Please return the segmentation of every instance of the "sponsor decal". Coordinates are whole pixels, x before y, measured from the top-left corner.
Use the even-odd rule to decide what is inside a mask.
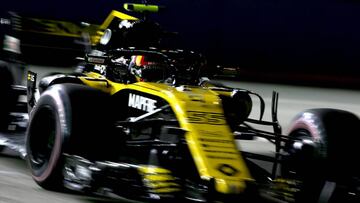
[[[150,112],[154,111],[156,109],[156,105],[155,105],[157,101],[149,98],[134,94],[130,93],[129,95],[128,106],[134,108],[145,111]]]
[[[238,172],[239,174],[239,170],[238,170],[232,166],[228,164],[222,164],[220,165],[219,165],[217,169],[222,173],[227,176],[233,176],[237,174]]]
[[[104,64],[105,60],[104,58],[89,57],[88,58],[88,62],[92,63],[103,64]]]

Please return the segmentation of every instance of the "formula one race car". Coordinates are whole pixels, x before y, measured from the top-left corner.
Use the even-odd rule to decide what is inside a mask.
[[[264,121],[265,102],[258,94],[244,89],[227,87],[201,76],[206,66],[205,58],[195,52],[173,49],[155,48],[157,37],[162,36],[157,26],[144,21],[136,21],[134,30],[122,30],[133,35],[157,28],[159,35],[147,36],[145,44],[143,39],[131,45],[94,50],[85,56],[77,71],[71,74],[52,74],[41,79],[37,85],[37,74],[28,72],[28,95],[29,122],[26,135],[26,158],[33,178],[41,187],[51,190],[60,190],[64,188],[87,193],[107,195],[112,194],[143,201],[248,202],[359,202],[359,166],[351,164],[350,155],[359,143],[360,136],[356,135],[360,120],[356,115],[346,111],[331,109],[315,109],[304,111],[294,118],[289,135],[283,135],[277,117],[278,94],[274,92],[272,103],[272,121]],[[274,143],[275,158],[241,151],[236,145],[236,140],[250,139],[254,137],[263,137]],[[260,119],[249,118],[253,105],[253,99],[260,99]],[[273,162],[273,168],[270,172],[257,165],[255,159]],[[254,125],[270,126],[274,129],[270,132],[257,129]],[[104,46],[111,40],[108,32],[102,40]],[[132,42],[119,32],[125,41]]]
[[[40,98],[36,100],[32,93],[29,94],[31,112],[26,144],[27,158],[34,180],[44,188],[54,190],[64,186],[73,190],[104,194],[109,192],[130,198],[145,200],[181,200],[233,202],[242,200],[258,202],[262,199],[287,202],[340,202],[358,202],[358,166],[349,166],[350,161],[349,155],[356,146],[360,137],[355,134],[359,121],[358,117],[348,112],[330,109],[319,109],[309,110],[299,114],[294,121],[289,136],[281,135],[281,129],[276,118],[278,94],[274,93],[272,109],[272,121],[256,120],[248,117],[252,108],[251,95],[259,95],[243,89],[236,89],[218,85],[198,76],[198,70],[203,63],[191,53],[169,50],[157,50],[117,49],[100,56],[86,55],[83,71],[72,74],[56,74],[43,78],[39,83]],[[247,139],[252,136],[264,137],[275,143],[276,157],[267,157],[238,151],[235,140]],[[267,172],[251,161],[252,158],[274,162],[273,172]],[[273,126],[274,132],[266,132],[253,128],[250,124],[256,124]],[[29,90],[33,90],[36,74],[29,72],[30,83]],[[187,63],[184,58],[198,59]],[[263,101],[260,110],[264,112]],[[280,164],[281,170],[276,170]]]

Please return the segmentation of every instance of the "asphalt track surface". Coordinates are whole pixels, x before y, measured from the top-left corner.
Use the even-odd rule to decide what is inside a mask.
[[[283,127],[283,132],[285,135],[292,118],[298,113],[304,109],[315,108],[334,108],[347,110],[360,116],[360,90],[334,89],[310,87],[292,86],[284,85],[244,82],[222,81],[225,85],[248,89],[258,93],[263,96],[268,107],[265,113],[264,120],[270,120],[270,106],[272,91],[274,90],[280,93],[278,114],[279,120]],[[47,191],[37,186],[30,176],[29,171],[24,160],[20,159],[10,150],[6,150],[4,155],[0,155],[0,203],[94,203],[119,202],[133,202],[128,200],[111,199],[74,194],[53,192]],[[273,146],[263,139],[257,139],[253,141],[243,141],[239,142],[239,146],[242,150],[266,154],[270,155],[273,154]],[[40,73],[40,77],[49,72],[54,72],[53,68],[32,66],[30,69],[36,72]],[[255,119],[258,115],[259,111],[256,107],[259,103],[254,99],[255,110],[250,114]],[[68,69],[56,69],[55,71],[64,72],[68,72],[72,70]],[[263,167],[271,167],[265,165]]]

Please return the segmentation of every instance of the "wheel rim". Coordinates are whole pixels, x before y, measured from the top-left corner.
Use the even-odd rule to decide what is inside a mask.
[[[307,170],[307,166],[303,164],[313,159],[315,154],[316,146],[313,140],[310,132],[304,129],[299,129],[289,134],[290,137],[298,139],[298,141],[289,142],[285,147],[285,150],[288,154],[286,161],[286,166],[285,171],[288,171],[283,175],[289,176],[292,178],[301,179],[305,174]]]
[[[53,110],[48,106],[46,106],[38,110],[36,117],[33,118],[32,123],[32,127],[30,128],[29,145],[29,151],[30,149],[29,156],[30,161],[32,169],[38,170],[45,169],[47,166],[51,157],[53,148],[54,148],[56,135],[56,125],[55,114]]]

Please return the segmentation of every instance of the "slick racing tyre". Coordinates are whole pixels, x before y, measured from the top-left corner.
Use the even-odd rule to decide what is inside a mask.
[[[63,188],[63,179],[64,153],[70,154],[74,154],[94,160],[99,153],[96,149],[101,142],[98,141],[100,136],[102,139],[102,133],[107,134],[103,127],[106,129],[106,112],[106,106],[108,95],[99,91],[83,85],[73,84],[58,84],[50,87],[42,94],[38,102],[31,113],[26,142],[27,160],[33,179],[41,186],[46,189],[53,190],[58,190]]]
[[[12,86],[14,83],[14,79],[12,74],[7,63],[2,61],[0,61],[0,92],[1,96],[0,103],[0,130],[6,130],[8,122],[10,110],[15,106],[16,102],[16,96],[13,90],[12,91]]]
[[[347,111],[331,109],[312,109],[300,113],[295,118],[290,127],[289,136],[299,140],[288,142],[285,146],[285,150],[288,154],[284,160],[282,167],[282,176],[302,181],[302,190],[299,194],[298,202],[337,202],[336,195],[331,195],[326,197],[322,197],[322,192],[326,183],[335,183],[344,187],[349,187],[354,184],[353,180],[358,180],[360,173],[360,169],[359,164],[351,164],[357,162],[359,158],[351,156],[358,153],[358,145],[360,142],[360,135],[358,129],[360,122],[359,118],[355,115]],[[341,197],[343,202],[345,197]]]

